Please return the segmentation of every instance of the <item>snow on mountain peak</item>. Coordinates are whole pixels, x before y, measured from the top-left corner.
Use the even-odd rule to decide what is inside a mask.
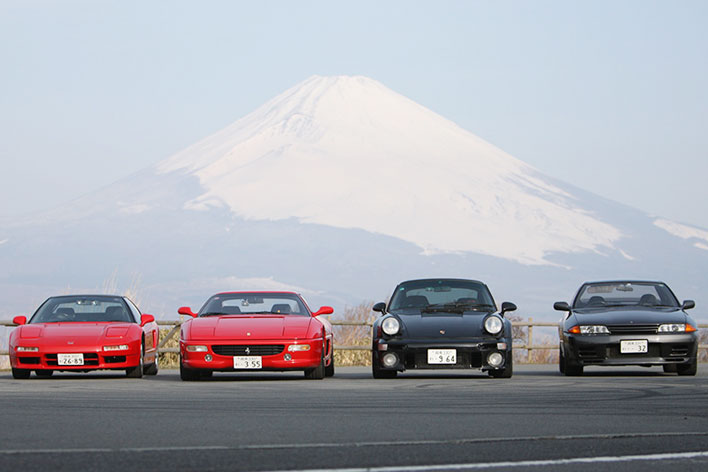
[[[278,96],[226,128],[156,165],[159,173],[180,172],[197,176],[205,193],[185,204],[188,209],[205,210],[212,206],[225,206],[243,218],[276,220],[295,217],[304,223],[314,223],[343,228],[358,228],[403,239],[419,246],[427,253],[472,251],[532,264],[545,264],[549,252],[597,251],[601,246],[610,247],[621,237],[620,231],[583,210],[572,195],[550,183],[541,173],[439,115],[371,79],[360,76],[312,77]]]

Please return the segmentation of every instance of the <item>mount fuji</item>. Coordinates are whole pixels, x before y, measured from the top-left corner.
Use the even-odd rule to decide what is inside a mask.
[[[583,280],[616,278],[661,279],[673,286],[679,297],[700,300],[708,281],[708,230],[643,213],[550,177],[437,114],[364,76],[312,77],[281,94],[238,121],[169,158],[109,186],[44,213],[4,222],[0,227],[0,275],[1,319],[31,310],[47,296],[58,293],[97,290],[114,273],[122,285],[137,278],[143,310],[173,319],[177,305],[197,305],[215,290],[284,288],[301,291],[312,305],[331,304],[336,308],[386,298],[396,282],[407,278],[441,276],[476,278],[487,282],[497,298],[516,302],[522,315],[556,318],[550,306],[558,299],[568,299]]]

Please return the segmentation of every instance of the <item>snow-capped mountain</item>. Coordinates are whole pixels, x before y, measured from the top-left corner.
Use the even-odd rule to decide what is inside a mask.
[[[396,282],[408,278],[431,276],[471,277],[487,281],[498,298],[517,302],[523,315],[555,317],[550,307],[556,299],[568,299],[582,280],[629,277],[667,280],[682,298],[699,298],[708,281],[708,231],[649,215],[557,181],[427,109],[366,77],[314,77],[284,92],[226,128],[163,161],[113,185],[45,213],[0,225],[0,296],[5,301],[0,318],[26,311],[56,292],[98,290],[114,272],[123,280],[139,277],[144,310],[173,317],[177,305],[197,305],[215,290],[263,287],[291,288],[303,292],[313,305],[327,302],[337,307],[386,298]]]

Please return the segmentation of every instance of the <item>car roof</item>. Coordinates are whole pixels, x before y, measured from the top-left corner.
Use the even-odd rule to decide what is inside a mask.
[[[456,278],[440,277],[438,278],[429,278],[413,279],[402,281],[398,285],[405,283],[412,282],[435,281],[461,281],[472,282],[487,285],[483,282],[478,280],[461,278]]]
[[[256,293],[263,294],[267,293],[276,294],[286,294],[299,295],[298,293],[291,291],[266,290],[253,290],[249,291],[232,291],[220,292],[215,295],[237,294]]]
[[[621,283],[639,283],[658,284],[662,284],[666,285],[664,281],[648,280],[622,279],[619,279],[617,280],[611,280],[589,281],[583,282],[582,286],[583,285],[592,284],[600,284]]]

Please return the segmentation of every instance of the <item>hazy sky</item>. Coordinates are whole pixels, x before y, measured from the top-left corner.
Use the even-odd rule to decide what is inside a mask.
[[[10,217],[55,206],[127,176],[178,151],[243,116],[277,94],[312,75],[366,75],[429,108],[550,175],[653,214],[708,227],[708,139],[708,2],[702,1],[429,1],[316,2],[288,1],[20,1],[0,0],[0,217]]]

